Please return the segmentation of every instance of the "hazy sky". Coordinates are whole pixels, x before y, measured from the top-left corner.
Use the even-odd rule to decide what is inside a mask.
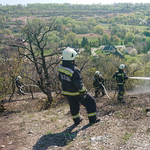
[[[23,4],[21,5],[32,3],[58,3],[62,4],[64,3],[79,4],[94,4],[92,3],[97,4],[99,3],[104,4],[110,4],[122,2],[123,3],[127,2],[132,3],[148,3],[148,0],[101,0],[103,1],[99,0],[90,0],[92,1],[86,0],[0,0],[0,4],[4,5],[9,4],[7,5],[12,5]]]

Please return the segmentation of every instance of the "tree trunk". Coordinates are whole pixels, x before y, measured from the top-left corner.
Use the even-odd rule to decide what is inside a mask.
[[[46,104],[44,109],[49,109],[47,108],[51,107],[51,105],[53,101],[53,99],[51,91],[49,87],[47,87],[47,95],[46,93],[47,97],[47,101],[48,100],[47,104]]]
[[[5,109],[3,104],[1,102],[0,104],[0,112],[4,112]]]
[[[47,90],[47,94],[48,102],[51,104],[53,100],[52,95],[50,88],[46,88],[49,90]]]

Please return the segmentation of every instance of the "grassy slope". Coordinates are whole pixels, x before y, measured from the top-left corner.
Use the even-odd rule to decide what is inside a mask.
[[[7,110],[4,114],[1,114],[0,121],[0,147],[5,147],[5,149],[19,150],[22,149],[32,149],[36,150],[51,149],[53,150],[58,149],[70,150],[71,149],[89,149],[87,150],[100,149],[106,150],[110,149],[112,150],[121,149],[135,149],[136,146],[140,149],[145,149],[150,147],[150,139],[148,138],[150,134],[150,117],[147,117],[146,109],[149,105],[149,94],[146,93],[142,94],[133,94],[126,93],[125,98],[128,104],[122,105],[117,103],[116,98],[109,100],[106,96],[102,98],[100,97],[96,99],[97,105],[97,116],[101,117],[101,121],[91,127],[86,128],[88,123],[87,114],[85,108],[81,106],[80,112],[84,119],[80,125],[72,130],[68,128],[73,124],[72,118],[70,114],[68,103],[64,97],[57,97],[56,101],[58,106],[47,110],[40,111],[39,109],[43,101],[44,97],[37,95],[38,97],[33,100],[29,98],[17,97],[17,100],[14,99],[11,103],[4,103]],[[115,94],[108,92],[109,96],[113,98]]]

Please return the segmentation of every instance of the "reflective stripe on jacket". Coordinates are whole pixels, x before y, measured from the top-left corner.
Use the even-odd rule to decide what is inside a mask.
[[[125,81],[127,78],[127,77],[124,71],[120,70],[116,72],[113,76],[114,80],[115,78],[117,82],[117,85],[124,85]]]
[[[95,88],[99,88],[99,87],[102,83],[104,86],[104,78],[100,77],[102,78],[98,77],[100,76],[94,75],[93,87]]]
[[[80,73],[80,71],[75,65],[70,62],[67,62],[59,66],[59,78],[62,84],[62,90],[63,88],[62,94],[68,96],[66,95],[71,96],[75,96],[83,94],[85,94],[87,90],[86,89],[84,86],[84,84],[82,82],[82,77]]]

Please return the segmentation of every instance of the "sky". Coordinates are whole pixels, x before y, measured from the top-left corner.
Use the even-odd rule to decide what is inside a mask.
[[[148,0],[131,0],[133,1],[129,0],[101,0],[103,1],[99,0],[90,0],[92,1],[86,0],[0,0],[0,4],[4,5],[8,4],[9,5],[14,5],[23,4],[21,5],[36,3],[58,3],[62,4],[64,3],[77,4],[100,4],[98,3],[105,4],[121,3],[148,3]]]

